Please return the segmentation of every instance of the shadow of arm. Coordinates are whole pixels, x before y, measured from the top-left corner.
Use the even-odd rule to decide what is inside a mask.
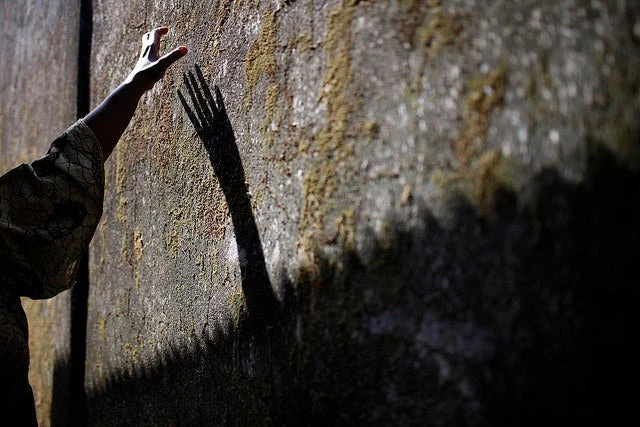
[[[222,94],[218,87],[214,85],[215,99],[209,88],[199,67],[195,65],[195,74],[190,71],[184,75],[184,84],[193,107],[190,107],[186,97],[178,90],[178,96],[186,112],[206,150],[215,174],[219,181],[229,208],[234,228],[242,279],[242,285],[248,312],[251,317],[267,323],[273,321],[278,304],[269,279],[258,229],[252,209],[247,182],[232,126],[226,111]]]

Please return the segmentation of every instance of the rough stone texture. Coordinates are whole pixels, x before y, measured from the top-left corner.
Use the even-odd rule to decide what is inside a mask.
[[[0,1],[0,57],[2,61],[0,68],[0,174],[22,163],[32,161],[45,154],[51,142],[76,119],[76,82],[78,9],[74,2],[48,0]],[[54,397],[54,381],[59,389],[66,381],[66,372],[60,371],[58,362],[64,366],[68,354],[70,294],[66,292],[55,299],[46,301],[33,301],[25,299],[23,303],[29,321],[31,362],[30,381],[34,390],[38,418],[42,425],[48,425],[52,405],[64,405],[59,395]]]
[[[640,10],[635,1],[473,0],[192,1],[130,1],[125,7],[111,0],[94,1],[92,92],[94,105],[121,81],[135,62],[139,37],[150,27],[170,25],[166,49],[185,43],[191,51],[144,99],[124,139],[108,162],[105,217],[92,244],[87,366],[89,416],[91,424],[251,424],[538,425],[549,420],[613,424],[632,415],[633,395],[624,390],[637,380],[637,352],[631,344],[636,328],[638,219]],[[201,142],[177,96],[178,88],[190,100],[181,74],[199,64],[209,87],[219,86],[235,137],[226,132],[215,144]],[[248,198],[225,191],[248,187]]]

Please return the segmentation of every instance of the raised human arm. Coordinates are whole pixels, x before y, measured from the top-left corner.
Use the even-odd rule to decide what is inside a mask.
[[[95,135],[102,149],[105,161],[113,150],[134,115],[138,103],[143,93],[152,88],[156,82],[162,78],[169,66],[185,55],[188,51],[185,46],[181,46],[162,56],[159,56],[159,50],[160,38],[168,32],[168,27],[159,27],[145,34],[142,38],[142,47],[140,56],[134,68],[125,80],[85,117],[85,122]]]

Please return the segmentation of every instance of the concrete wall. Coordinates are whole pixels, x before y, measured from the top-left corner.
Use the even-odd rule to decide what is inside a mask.
[[[627,405],[623,395],[610,405],[596,386],[602,380],[614,388],[623,382],[610,362],[632,360],[618,353],[633,319],[624,304],[638,291],[622,278],[628,250],[637,242],[635,206],[638,158],[638,8],[633,2],[537,1],[194,1],[133,1],[125,8],[108,1],[94,2],[93,101],[97,102],[124,77],[134,62],[138,37],[149,27],[171,25],[166,48],[185,43],[192,51],[142,102],[135,120],[107,166],[108,187],[104,220],[92,246],[87,368],[90,420],[96,423],[125,422],[262,424],[274,422],[478,424],[557,416],[584,419]],[[209,87],[219,86],[233,131],[206,146],[198,137],[176,94],[179,89],[190,99],[181,74],[199,64]]]
[[[51,142],[76,119],[76,96],[78,25],[79,11],[76,3],[65,1],[28,0],[17,2],[0,0],[0,174],[24,162],[29,162],[45,154]],[[31,361],[30,381],[34,390],[38,417],[43,425],[48,425],[55,381],[59,390],[67,381],[67,371],[59,369],[59,364],[66,365],[69,357],[70,293],[66,292],[54,300],[42,301],[25,300],[23,304],[29,320]],[[65,400],[58,394],[55,404],[64,406]]]
[[[143,100],[127,133],[107,163],[105,214],[91,247],[86,366],[89,423],[94,424],[318,424],[537,425],[548,420],[601,423],[634,416],[632,395],[624,390],[637,379],[637,352],[630,343],[636,330],[638,216],[640,11],[635,1],[420,0],[242,1],[129,1],[94,0],[91,99],[95,105],[125,77],[137,58],[140,35],[157,25],[171,26],[164,48],[186,44],[191,51]],[[217,84],[225,106],[212,121],[215,136],[197,133],[178,96],[178,89],[193,106],[183,75],[197,64],[211,92]]]

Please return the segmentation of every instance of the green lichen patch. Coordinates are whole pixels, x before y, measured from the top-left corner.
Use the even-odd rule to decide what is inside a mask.
[[[142,231],[139,227],[135,227],[133,235],[133,259],[135,264],[133,265],[134,271],[135,280],[136,288],[140,290],[141,278],[141,274],[140,270],[142,265],[141,262],[144,250],[144,244],[142,236]]]
[[[265,100],[264,116],[260,126],[260,130],[264,133],[268,132],[269,127],[276,116],[277,110],[277,105],[280,93],[279,85],[274,80],[269,83],[266,95]]]
[[[342,210],[335,222],[336,229],[338,234],[342,240],[341,243],[344,248],[352,252],[355,252],[356,246],[356,237],[355,232],[357,224],[357,215],[355,210],[353,207],[349,207]]]
[[[373,120],[370,120],[359,123],[355,128],[355,135],[361,138],[363,141],[368,142],[376,139],[379,137],[380,129],[380,125],[377,121]]]
[[[309,33],[305,33],[295,39],[294,46],[298,52],[304,53],[309,51],[313,46],[313,36]]]
[[[319,158],[304,177],[303,188],[304,201],[301,214],[301,228],[303,232],[303,241],[311,240],[316,236],[332,234],[330,230],[325,229],[328,214],[333,210],[335,202],[335,193],[339,182],[349,172],[344,168],[353,152],[352,144],[347,141],[349,121],[353,108],[352,93],[351,87],[354,75],[351,50],[351,24],[355,15],[355,7],[358,2],[344,0],[328,13],[326,35],[322,43],[325,51],[325,69],[319,102],[324,102],[326,106],[326,120],[324,128],[313,137],[309,148]]]
[[[142,237],[142,231],[140,227],[135,227],[133,235],[133,241],[134,259],[138,264],[142,257],[144,249],[144,243]]]
[[[438,0],[421,1],[412,0],[408,1],[400,1],[399,6],[403,19],[401,29],[401,34],[405,41],[415,50],[424,50],[427,63],[437,56],[443,47],[453,45],[459,37],[463,29],[463,20],[460,14],[448,12],[441,7],[442,1]]]
[[[271,9],[267,9],[263,14],[261,20],[261,27],[258,37],[251,45],[244,60],[245,75],[247,80],[247,93],[244,104],[245,111],[250,111],[253,101],[253,92],[261,76],[265,74],[268,76],[274,76],[276,72],[276,62],[275,53],[277,45],[277,30],[278,30],[275,13]]]
[[[220,31],[227,19],[232,6],[235,0],[221,0],[218,5],[218,18],[216,26],[216,31]]]
[[[137,290],[140,288],[141,280],[141,274],[140,270],[142,266],[142,262],[141,262],[144,252],[145,247],[142,235],[142,230],[140,227],[136,227],[132,232],[126,232],[122,234],[121,253],[122,260],[130,266],[132,270]]]
[[[283,114],[279,111],[279,103],[282,96],[281,89],[277,79],[277,64],[275,55],[277,46],[277,36],[278,26],[275,12],[268,8],[262,15],[260,32],[257,39],[251,44],[244,61],[244,67],[248,86],[244,101],[245,112],[249,111],[253,105],[255,88],[262,77],[266,77],[268,81],[268,86],[265,94],[264,103],[263,117],[259,125],[259,129],[262,136],[265,151],[269,152],[275,143],[277,133],[270,130],[271,124]]]
[[[186,221],[184,208],[177,208],[171,211],[171,216],[172,218],[170,228],[165,237],[165,245],[169,258],[175,260],[179,251],[182,246],[182,231]]]
[[[198,200],[196,207],[196,211],[200,213],[203,223],[203,227],[209,234],[212,238],[216,240],[220,239],[224,236],[226,220],[229,214],[229,208],[223,196],[218,182],[216,185],[208,185],[204,191],[206,196]]]
[[[158,177],[163,180],[175,179],[174,175],[177,169],[176,160],[188,156],[197,156],[198,154],[195,149],[197,145],[185,140],[183,133],[184,128],[181,114],[174,117],[174,112],[169,105],[163,105],[144,113],[153,119],[144,123],[136,123],[135,129],[139,127],[148,127],[148,123],[154,123],[152,141],[162,141],[162,143],[153,143],[153,152],[148,158],[150,164],[149,166]],[[169,72],[165,77],[159,93],[158,99],[173,99],[177,88],[177,82]],[[145,117],[140,114],[133,119]]]
[[[507,79],[507,71],[505,66],[500,66],[485,74],[481,74],[473,78],[468,85],[463,105],[462,112],[464,123],[462,132],[457,139],[452,142],[454,154],[460,167],[468,167],[482,150],[492,111],[503,101]]]
[[[125,141],[122,141],[116,149],[116,187],[115,191],[117,202],[115,216],[116,221],[124,223],[126,219],[126,211],[127,199],[125,195],[126,185],[125,186],[127,173],[126,159],[127,145]]]
[[[421,85],[426,72],[446,48],[451,48],[455,46],[461,46],[465,40],[463,32],[469,17],[465,14],[460,12],[451,12],[440,7],[441,1],[422,2],[418,1],[401,1],[400,5],[403,17],[403,24],[401,28],[401,33],[405,41],[411,48],[412,53],[423,64],[407,82],[407,97],[415,107],[417,97],[421,92]]]
[[[430,182],[444,194],[455,195],[463,194],[483,215],[491,212],[495,204],[498,191],[504,188],[514,188],[520,185],[515,177],[517,168],[513,160],[504,156],[498,149],[487,149],[486,136],[493,111],[503,102],[507,81],[507,68],[501,65],[486,73],[475,75],[467,85],[461,113],[463,120],[463,126],[458,136],[450,142],[453,159],[447,170],[437,169],[431,173]]]
[[[503,156],[500,151],[494,149],[484,153],[477,159],[469,179],[470,186],[469,191],[470,198],[481,214],[488,214],[493,211],[496,205],[496,199],[499,192],[505,189],[512,189],[518,185],[513,179],[513,163]]]
[[[426,25],[419,27],[416,34],[417,40],[417,45],[426,49],[426,57],[429,62],[440,52],[443,47],[453,44],[462,30],[462,24],[458,16],[448,13],[439,8],[434,8],[429,14]]]

